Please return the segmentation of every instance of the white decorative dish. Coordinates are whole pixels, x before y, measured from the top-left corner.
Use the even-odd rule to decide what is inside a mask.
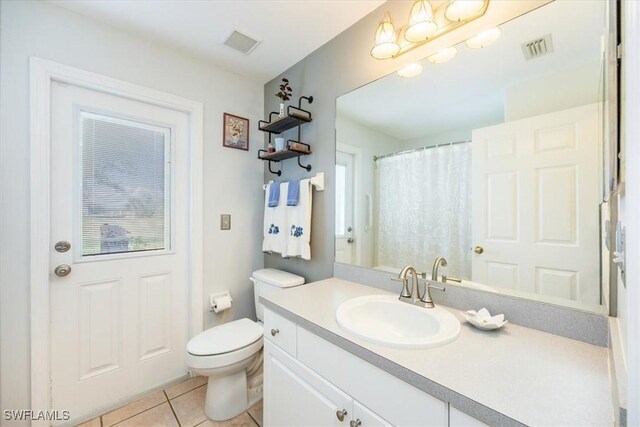
[[[482,330],[493,330],[498,329],[504,326],[508,321],[504,320],[504,315],[502,314],[491,316],[486,308],[483,308],[478,311],[472,310],[467,311],[462,313],[465,318],[469,323],[478,328]]]

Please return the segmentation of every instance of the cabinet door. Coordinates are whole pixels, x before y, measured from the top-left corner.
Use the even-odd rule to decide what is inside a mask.
[[[350,418],[354,421],[350,424],[354,427],[392,427],[392,425],[364,406],[358,402],[354,400],[354,407],[353,416]]]
[[[271,427],[294,426],[298,427],[309,426],[349,426],[353,409],[353,402],[350,397],[301,364],[269,341],[265,340],[264,353],[264,423],[265,427]],[[344,416],[340,417],[337,411],[345,411]]]
[[[452,427],[489,427],[489,426],[474,418],[458,410],[452,406],[449,406],[450,410],[449,417],[449,426]]]

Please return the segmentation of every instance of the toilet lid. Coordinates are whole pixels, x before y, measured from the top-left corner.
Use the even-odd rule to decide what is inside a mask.
[[[193,337],[187,344],[187,349],[188,353],[199,356],[214,355],[231,352],[247,346],[253,343],[262,337],[263,333],[263,327],[257,323],[246,318],[237,320],[208,329]]]

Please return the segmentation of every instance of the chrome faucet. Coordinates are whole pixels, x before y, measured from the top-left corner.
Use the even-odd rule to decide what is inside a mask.
[[[445,258],[440,256],[435,259],[432,270],[431,281],[438,281],[438,271],[440,266],[445,267],[447,266],[447,262]],[[450,277],[448,277],[442,273],[441,278],[441,282],[446,284],[449,281],[460,283],[462,283],[462,279]],[[424,279],[426,275],[423,272],[422,276]]]
[[[412,303],[420,299],[419,293],[418,282],[418,274],[416,270],[411,266],[408,265],[403,268],[399,274],[398,278],[392,280],[402,281],[403,287],[399,299],[402,301]],[[407,275],[411,273],[412,283],[412,289],[409,293],[408,283]]]
[[[431,280],[436,281],[438,281],[438,272],[439,266],[445,267],[447,266],[447,262],[445,258],[440,256],[435,259],[432,270]]]
[[[434,308],[435,306],[431,297],[430,291],[431,287],[444,292],[445,288],[438,285],[434,284],[434,280],[425,279],[425,290],[422,296],[420,295],[419,282],[419,275],[424,278],[427,274],[418,274],[414,267],[408,265],[403,268],[397,278],[391,278],[393,280],[402,282],[403,286],[399,299],[400,301],[420,306],[426,308]],[[408,276],[410,273],[412,280],[412,289],[410,293],[408,283]],[[443,259],[446,266],[446,260]]]
[[[431,280],[426,280],[426,272],[422,275],[426,282],[424,295],[421,299],[422,304],[427,308],[431,308],[435,307],[431,294],[430,290],[435,289],[443,292],[447,289],[437,284],[438,282],[438,270],[440,266],[445,267],[447,266],[447,262],[445,258],[440,256],[435,259],[432,269]],[[442,275],[443,283],[446,283],[447,277]]]

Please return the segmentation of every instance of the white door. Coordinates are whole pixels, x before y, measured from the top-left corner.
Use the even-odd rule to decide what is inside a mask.
[[[499,287],[508,288],[592,304],[600,304],[599,265],[599,166],[598,105],[593,104],[506,123],[474,131],[472,144],[473,192],[473,244],[484,251],[473,254],[472,269],[473,281]]]
[[[269,427],[278,427],[293,426],[297,427],[312,426],[349,426],[353,409],[353,402],[350,397],[265,339],[264,352],[265,385],[264,396],[264,426]]]
[[[184,375],[187,371],[184,361],[188,324],[188,254],[189,188],[188,114],[74,86],[54,83],[52,87],[51,120],[51,232],[51,366],[52,408],[69,410],[74,419]],[[65,276],[67,266],[72,270]]]
[[[336,251],[335,258],[337,262],[352,263],[354,256],[354,162],[354,155],[349,153],[337,151],[336,158],[336,231],[335,229]]]

